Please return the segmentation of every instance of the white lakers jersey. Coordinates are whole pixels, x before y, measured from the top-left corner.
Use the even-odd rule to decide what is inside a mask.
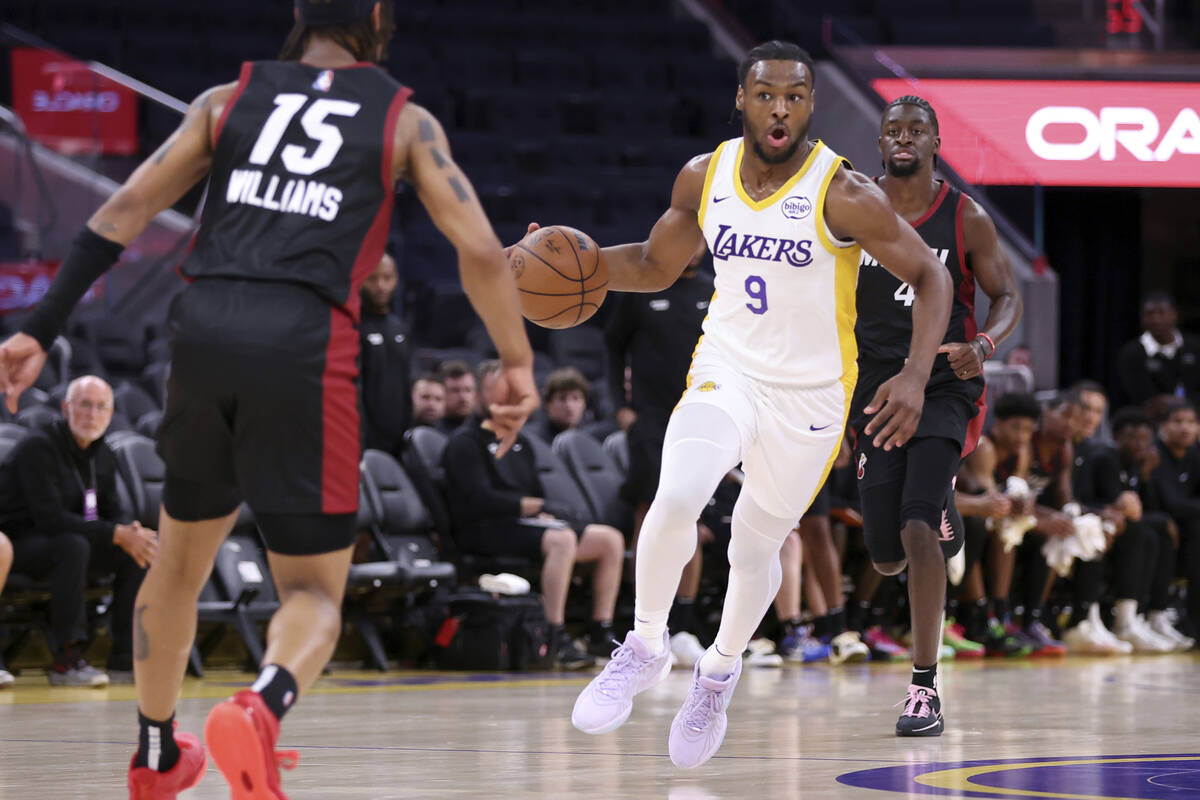
[[[750,377],[775,384],[813,386],[840,380],[851,389],[856,378],[855,299],[860,247],[835,239],[824,222],[824,200],[831,181],[843,159],[817,140],[803,166],[775,194],[757,202],[743,188],[739,172],[743,154],[743,139],[737,138],[722,143],[713,154],[705,180],[698,218],[715,264],[715,293],[703,326],[702,346],[715,348]]]

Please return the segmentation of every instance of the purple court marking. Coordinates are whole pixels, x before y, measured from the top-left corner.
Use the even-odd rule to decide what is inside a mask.
[[[1200,763],[1193,769],[1185,761],[1161,759],[1193,759],[1200,761],[1200,753],[1051,757],[938,763],[877,768],[843,774],[837,778],[838,782],[857,787],[916,795],[992,798],[1004,796],[1008,800],[1043,800],[1051,793],[1146,800],[1178,800],[1183,797],[1194,797],[1200,790]],[[944,788],[924,785],[915,780],[920,776],[940,771],[1012,764],[1014,769],[987,772],[959,780],[955,786]],[[1079,762],[1054,766],[1033,766],[1050,761]],[[1138,759],[1123,763],[1094,763],[1111,759]],[[1019,794],[1022,790],[1039,794]]]

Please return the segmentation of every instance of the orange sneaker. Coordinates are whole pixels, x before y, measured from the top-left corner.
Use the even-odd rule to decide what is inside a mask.
[[[296,751],[274,751],[279,732],[279,722],[257,692],[243,690],[214,707],[206,720],[204,736],[214,762],[232,789],[232,800],[288,800],[281,787],[279,768],[293,770],[299,758]]]
[[[184,732],[175,734],[175,740],[180,750],[179,760],[169,771],[162,772],[146,767],[135,767],[136,754],[131,762],[127,780],[130,800],[174,800],[179,793],[197,785],[206,773],[207,757],[204,747],[194,734]]]

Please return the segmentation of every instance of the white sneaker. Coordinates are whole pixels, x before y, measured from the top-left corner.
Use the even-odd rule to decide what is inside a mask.
[[[1196,643],[1194,639],[1183,634],[1172,625],[1166,611],[1151,611],[1148,616],[1149,627],[1157,634],[1175,643],[1177,651],[1186,651],[1191,649]]]
[[[747,666],[766,668],[779,668],[783,666],[784,661],[782,656],[776,652],[775,644],[769,639],[752,639],[743,655],[743,663]]]
[[[688,632],[684,631],[671,636],[669,644],[673,658],[671,660],[672,667],[680,666],[691,670],[704,654],[705,649],[696,636]]]
[[[1126,654],[1132,651],[1132,645],[1116,639],[1103,626],[1098,630],[1091,619],[1086,619],[1064,632],[1062,639],[1071,654],[1111,655],[1116,654]]]
[[[1121,654],[1131,654],[1134,649],[1131,644],[1116,637],[1104,624],[1101,616],[1099,603],[1093,603],[1089,610],[1088,620],[1099,637],[1113,647],[1115,652]]]
[[[1174,641],[1161,636],[1151,629],[1142,616],[1138,615],[1130,624],[1115,629],[1113,633],[1117,638],[1130,644],[1135,652],[1157,654],[1174,652],[1176,646]]]
[[[0,668],[0,688],[5,688],[10,686],[15,682],[15,678],[11,673],[4,669]]]
[[[831,643],[832,651],[829,659],[830,663],[836,665],[844,663],[857,663],[867,661],[870,657],[870,650],[861,640],[859,633],[847,630],[832,639]]]

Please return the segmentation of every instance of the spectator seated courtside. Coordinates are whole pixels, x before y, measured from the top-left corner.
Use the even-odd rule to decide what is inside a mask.
[[[105,686],[110,676],[85,662],[82,653],[87,641],[85,595],[89,577],[115,576],[110,616],[113,648],[108,660],[108,671],[132,674],[134,600],[145,570],[157,553],[157,534],[134,521],[129,525],[118,499],[116,456],[103,438],[113,415],[112,387],[98,377],[84,376],[71,383],[62,407],[64,418],[23,437],[0,467],[0,527],[13,539],[13,572],[50,582],[52,589],[50,612],[53,663],[48,675],[52,686]]]

